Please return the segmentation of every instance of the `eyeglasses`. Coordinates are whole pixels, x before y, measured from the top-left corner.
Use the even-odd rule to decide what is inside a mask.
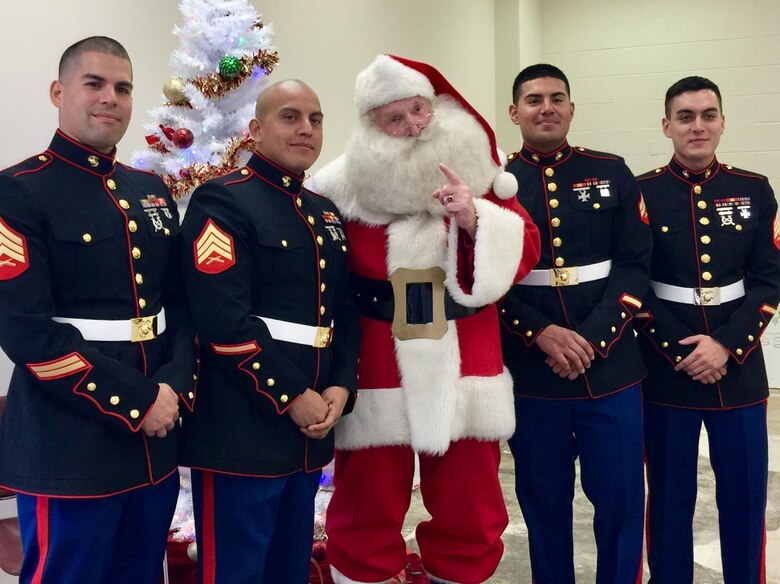
[[[402,113],[394,113],[388,116],[375,120],[375,123],[387,134],[393,137],[408,137],[416,126],[420,130],[425,128],[430,124],[435,114],[429,104],[421,105],[416,107],[413,111]]]

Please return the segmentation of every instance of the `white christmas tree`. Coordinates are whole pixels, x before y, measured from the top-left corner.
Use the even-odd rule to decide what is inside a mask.
[[[161,175],[176,199],[182,198],[204,181],[225,174],[245,163],[251,154],[253,143],[246,126],[254,113],[254,103],[269,74],[278,61],[278,55],[271,45],[272,27],[264,25],[255,9],[245,0],[181,0],[179,7],[183,17],[183,24],[172,31],[180,38],[180,46],[171,57],[172,76],[163,87],[166,103],[150,112],[154,122],[146,124],[148,149],[133,154],[133,165]]]

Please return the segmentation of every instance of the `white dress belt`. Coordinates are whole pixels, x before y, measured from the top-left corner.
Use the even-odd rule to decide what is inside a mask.
[[[681,287],[654,281],[649,282],[650,286],[654,291],[656,296],[660,299],[678,303],[709,306],[717,305],[739,299],[745,295],[744,279],[722,287],[709,287],[695,288]]]
[[[84,339],[88,341],[115,342],[129,341],[136,342],[152,340],[164,332],[166,328],[165,312],[162,308],[157,315],[121,320],[111,320],[89,319],[62,317],[51,317],[54,322],[69,324],[78,329]]]
[[[324,348],[329,346],[332,336],[332,322],[330,327],[323,327],[308,325],[275,319],[256,315],[251,315],[263,321],[268,329],[272,337],[276,340],[294,343],[319,348]]]
[[[580,266],[533,270],[520,281],[518,285],[533,286],[550,286],[555,287],[575,285],[580,283],[598,280],[608,277],[611,269],[611,259],[596,263]]]

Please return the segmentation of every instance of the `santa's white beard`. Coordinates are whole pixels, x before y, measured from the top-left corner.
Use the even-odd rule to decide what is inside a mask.
[[[384,215],[409,215],[421,213],[444,215],[444,208],[432,193],[446,184],[447,180],[439,168],[439,163],[444,163],[468,184],[474,197],[482,196],[487,192],[498,169],[490,154],[490,147],[486,133],[474,117],[448,96],[443,96],[434,103],[435,115],[430,124],[416,137],[393,138],[387,135],[365,119],[350,139],[345,154],[345,178],[359,206],[373,213]]]

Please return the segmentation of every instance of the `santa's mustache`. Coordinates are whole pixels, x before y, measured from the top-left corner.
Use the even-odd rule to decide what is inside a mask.
[[[364,128],[365,136],[364,145],[369,152],[375,156],[392,160],[398,157],[410,157],[424,145],[438,138],[441,133],[441,126],[435,115],[429,125],[422,129],[417,136],[395,137],[390,136],[375,126],[369,120]]]

